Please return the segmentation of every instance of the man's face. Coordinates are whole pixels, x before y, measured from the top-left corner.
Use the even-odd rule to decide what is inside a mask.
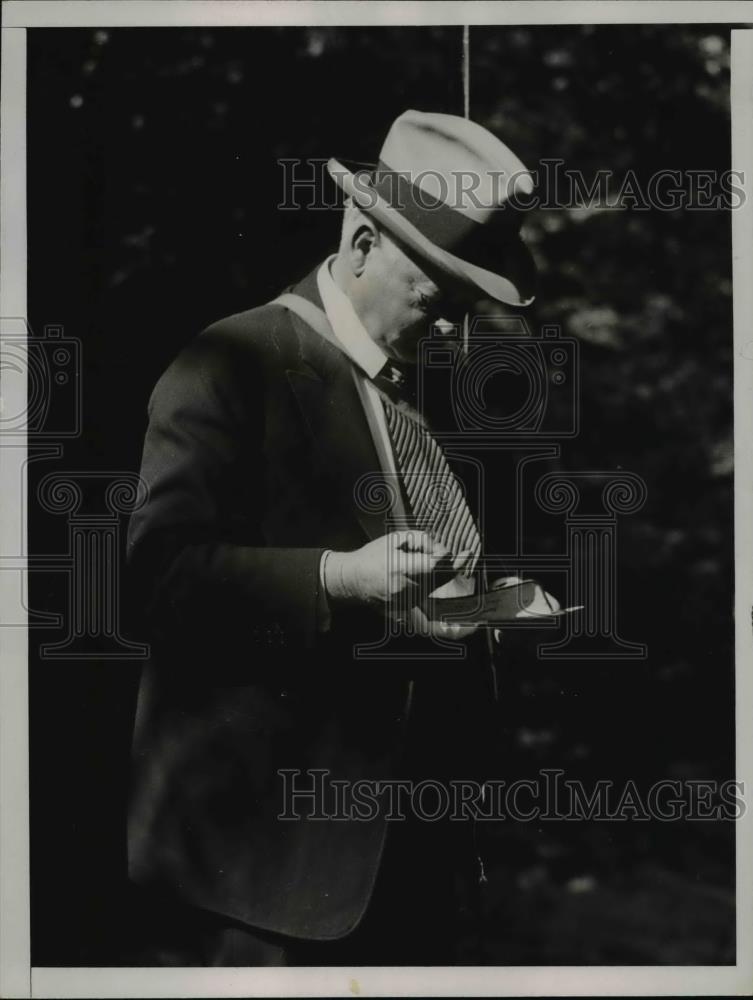
[[[380,341],[384,351],[398,361],[416,362],[419,339],[429,334],[431,325],[442,319],[452,323],[461,322],[464,307],[457,297],[451,295],[446,285],[442,287],[399,248],[395,242],[382,234],[378,243],[370,250],[363,278],[367,279],[372,308],[377,313],[382,334]]]

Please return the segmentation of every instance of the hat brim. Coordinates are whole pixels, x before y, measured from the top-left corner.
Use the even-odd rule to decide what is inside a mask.
[[[373,187],[366,189],[355,182],[355,175],[333,158],[326,164],[330,175],[360,209],[371,215],[393,235],[427,262],[463,284],[470,284],[484,295],[508,305],[527,307],[535,300],[532,289],[524,287],[520,279],[491,271],[473,264],[437,246],[426,237],[396,209],[389,205]],[[504,256],[511,270],[521,274],[535,274],[535,265],[529,250],[518,234],[505,241]]]

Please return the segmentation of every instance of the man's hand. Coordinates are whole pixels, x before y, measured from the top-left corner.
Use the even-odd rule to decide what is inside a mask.
[[[414,607],[411,613],[411,625],[414,632],[422,637],[449,640],[459,640],[472,635],[479,627],[475,624],[462,624],[430,620],[420,608]],[[453,564],[454,577],[432,592],[429,596],[437,598],[449,598],[469,595],[475,592],[474,578],[462,574],[473,562],[473,552],[461,552],[455,558]]]
[[[462,624],[439,621],[430,621],[420,608],[414,607],[411,613],[410,619],[413,632],[418,635],[425,638],[452,640],[459,640],[474,634],[479,626],[475,624]]]
[[[425,638],[462,639],[476,631],[476,625],[469,626],[429,621],[415,603],[440,588],[454,585],[456,574],[464,569],[471,553],[461,553],[454,557],[442,543],[432,539],[428,533],[417,531],[399,531],[381,537],[350,553],[331,552],[325,562],[324,579],[328,597],[334,602],[365,604],[381,610],[411,632]]]
[[[419,598],[442,582],[442,577],[452,573],[452,556],[443,544],[432,539],[428,533],[417,531],[397,531],[378,538],[352,552],[330,552],[324,566],[324,582],[328,597],[335,603],[357,603],[387,610],[396,606],[407,614]]]

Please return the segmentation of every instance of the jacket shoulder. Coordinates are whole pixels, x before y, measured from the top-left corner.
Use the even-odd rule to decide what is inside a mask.
[[[197,336],[191,346],[208,349],[224,349],[239,356],[248,355],[260,360],[268,354],[279,359],[294,358],[298,353],[297,337],[288,311],[281,307],[268,303],[263,305],[227,316],[212,323]]]
[[[268,304],[225,317],[209,325],[183,347],[158,380],[150,400],[150,413],[164,405],[173,409],[184,401],[206,399],[222,400],[234,410],[246,408],[240,404],[286,368],[294,366],[299,353],[297,336],[286,310]]]

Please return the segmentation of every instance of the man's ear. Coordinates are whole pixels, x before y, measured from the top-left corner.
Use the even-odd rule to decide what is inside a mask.
[[[350,242],[350,261],[352,270],[355,276],[360,276],[365,268],[367,258],[374,246],[378,244],[379,238],[377,227],[368,219],[364,217],[354,229]]]

